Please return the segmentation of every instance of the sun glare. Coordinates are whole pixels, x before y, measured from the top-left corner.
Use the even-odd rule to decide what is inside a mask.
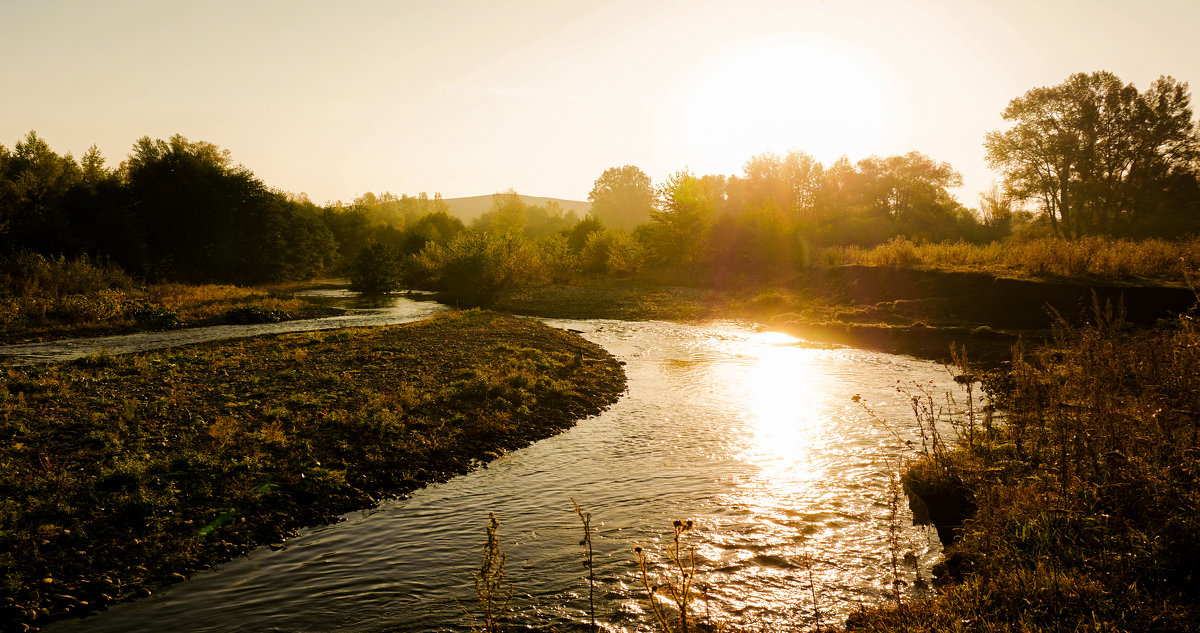
[[[736,373],[730,376],[732,384],[740,384],[748,416],[748,428],[751,432],[744,457],[761,468],[760,477],[781,486],[792,486],[809,480],[819,474],[812,455],[815,439],[822,431],[821,402],[828,395],[822,392],[821,377],[812,373],[813,350],[797,346],[797,339],[783,334],[762,331],[742,342],[738,351],[754,361],[736,368]]]
[[[740,165],[751,156],[768,151],[783,153],[793,148],[803,151],[828,164],[842,155],[858,156],[876,153],[885,114],[881,85],[868,60],[838,41],[818,39],[769,42],[728,51],[705,62],[690,77],[684,91],[683,131],[692,156],[708,165]]]

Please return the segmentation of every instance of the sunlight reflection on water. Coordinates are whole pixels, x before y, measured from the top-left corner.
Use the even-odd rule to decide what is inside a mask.
[[[787,336],[730,324],[695,326],[653,322],[557,321],[551,324],[578,330],[625,362],[630,391],[610,410],[566,432],[500,458],[483,469],[366,512],[347,515],[344,523],[309,531],[278,552],[258,551],[154,596],[81,622],[62,623],[52,630],[119,631],[171,628],[177,631],[463,631],[470,626],[461,606],[473,604],[471,584],[488,511],[497,514],[523,624],[538,630],[575,628],[585,619],[586,587],[581,583],[578,525],[569,502],[574,497],[593,515],[601,616],[611,630],[649,630],[650,621],[640,614],[642,593],[630,549],[637,544],[654,551],[668,541],[673,518],[694,518],[698,529],[691,536],[715,614],[741,625],[779,630],[812,628],[817,612],[825,626],[840,620],[861,602],[879,600],[890,581],[888,567],[889,461],[909,451],[850,399],[858,393],[883,417],[906,427],[912,414],[895,384],[946,382],[944,370],[933,363],[857,350],[814,347]],[[902,539],[927,567],[940,550],[934,538],[910,525],[906,507],[902,509]],[[653,571],[664,572],[661,557]]]

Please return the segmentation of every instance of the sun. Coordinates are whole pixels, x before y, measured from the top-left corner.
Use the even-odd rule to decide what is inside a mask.
[[[689,76],[682,91],[684,101],[680,120],[689,155],[705,165],[733,165],[737,168],[752,156],[768,151],[781,154],[793,149],[805,151],[827,165],[844,154],[853,157],[877,153],[886,114],[880,81],[869,59],[839,41],[817,38],[759,42],[725,51],[698,66]]]

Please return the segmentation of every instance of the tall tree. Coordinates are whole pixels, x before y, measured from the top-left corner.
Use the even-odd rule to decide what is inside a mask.
[[[638,167],[630,165],[608,169],[596,180],[588,198],[592,203],[592,214],[607,227],[629,230],[640,224],[648,221],[655,201],[655,192],[650,178]]]
[[[168,140],[139,139],[125,165],[130,199],[139,230],[145,231],[145,261],[126,266],[149,276],[184,281],[249,283],[308,277],[320,272],[334,258],[334,231],[318,219],[317,211],[267,188],[248,168],[233,164],[228,151],[203,141],[191,141],[177,134]]]
[[[816,201],[816,195],[821,185],[824,169],[821,163],[808,154],[793,150],[783,157],[770,153],[753,156],[743,167],[743,175],[733,187],[737,191],[735,195],[742,206],[753,208],[772,206],[793,218],[811,215]]]
[[[952,238],[957,220],[965,211],[947,190],[962,185],[962,176],[948,163],[938,162],[916,151],[903,155],[865,158],[858,163],[860,194],[865,205],[878,215],[893,222],[900,234],[916,238],[939,240]]]
[[[31,130],[23,140],[16,143],[12,152],[0,152],[0,228],[5,232],[0,238],[10,248],[28,248],[46,254],[76,251],[78,237],[68,223],[63,207],[63,201],[68,191],[80,182],[81,172],[78,164],[70,154],[62,156],[56,154],[42,138]]]
[[[1195,188],[1196,160],[1200,153],[1200,140],[1193,117],[1187,85],[1162,76],[1143,94],[1108,71],[1087,74],[1077,73],[1058,86],[1034,88],[1009,103],[1002,116],[1013,125],[1007,130],[990,132],[984,143],[989,164],[1004,173],[1006,190],[1018,201],[1034,201],[1057,233],[1067,237],[1095,234],[1136,233],[1146,225],[1179,219],[1166,216],[1181,213],[1190,216],[1182,224],[1194,223],[1200,200],[1186,199]]]
[[[507,234],[522,235],[529,221],[529,207],[515,190],[511,189],[505,192],[493,194],[491,208],[476,221],[475,227],[500,235]]]
[[[651,212],[652,221],[646,228],[645,232],[654,254],[660,262],[669,265],[681,265],[688,273],[693,273],[703,248],[706,235],[712,220],[713,210],[712,192],[706,181],[693,175],[685,170],[673,174],[660,187],[658,193],[658,208]]]

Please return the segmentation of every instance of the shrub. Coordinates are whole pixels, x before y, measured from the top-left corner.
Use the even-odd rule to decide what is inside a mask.
[[[501,235],[472,231],[459,234],[444,247],[427,247],[414,258],[414,264],[434,287],[445,291],[452,299],[465,306],[489,306],[504,295],[545,278],[546,272],[536,251],[530,243],[522,238],[511,234]]]
[[[362,250],[351,266],[351,290],[367,294],[381,294],[399,289],[403,279],[403,271],[399,255],[389,246],[379,243],[375,243]]]

